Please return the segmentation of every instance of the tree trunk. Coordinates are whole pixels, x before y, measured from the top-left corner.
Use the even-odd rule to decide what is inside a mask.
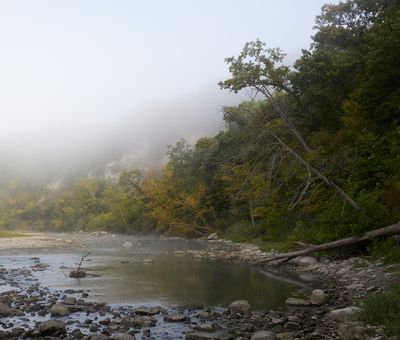
[[[283,254],[276,255],[259,261],[259,263],[263,263],[272,261],[285,259],[285,262],[296,257],[303,256],[311,253],[329,250],[340,247],[345,246],[351,245],[357,243],[370,240],[376,237],[383,236],[388,236],[400,233],[400,220],[398,223],[388,226],[370,231],[360,236],[354,236],[339,240],[309,247],[304,249]]]
[[[285,110],[278,106],[272,94],[267,90],[261,88],[257,86],[255,86],[256,90],[260,92],[269,99],[274,109],[278,114],[285,122],[289,129],[292,133],[297,139],[303,147],[304,148],[306,152],[311,152],[311,148],[310,148],[301,134],[292,122],[286,113]]]
[[[301,162],[305,166],[311,171],[315,174],[327,184],[331,187],[351,205],[355,209],[361,213],[364,217],[368,219],[368,217],[362,208],[346,193],[336,184],[328,178],[317,169],[315,168],[296,152],[292,149],[281,139],[277,135],[270,131],[269,132],[281,145]]]
[[[253,212],[251,200],[249,200],[249,209],[252,225],[253,229],[255,229],[255,224]]]

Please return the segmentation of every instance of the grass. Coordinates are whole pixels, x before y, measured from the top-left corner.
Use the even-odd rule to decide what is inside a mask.
[[[374,258],[382,261],[386,264],[393,264],[400,263],[400,247],[396,243],[393,237],[385,240],[380,240],[374,242],[371,248],[371,252]]]
[[[362,309],[361,316],[366,323],[374,325],[384,325],[386,330],[389,335],[400,335],[400,286],[396,286],[387,291],[388,292],[369,294],[362,301]]]
[[[30,236],[29,234],[16,232],[1,230],[0,231],[0,238],[18,237],[25,237]]]

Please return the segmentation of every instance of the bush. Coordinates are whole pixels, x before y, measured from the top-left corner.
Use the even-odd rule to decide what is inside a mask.
[[[400,248],[397,244],[394,238],[395,237],[393,237],[383,240],[376,240],[373,244],[371,248],[372,255],[377,258],[378,258],[386,263],[400,263]]]
[[[361,314],[362,318],[366,323],[374,325],[384,325],[389,335],[400,335],[400,287],[397,286],[384,293],[378,293],[367,295],[362,302],[362,310]]]

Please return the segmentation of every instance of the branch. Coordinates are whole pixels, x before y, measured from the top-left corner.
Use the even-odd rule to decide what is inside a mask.
[[[360,236],[354,236],[343,239],[314,246],[309,247],[301,250],[273,256],[264,259],[258,262],[258,264],[264,263],[277,260],[284,260],[284,262],[297,257],[306,255],[311,253],[324,251],[334,249],[340,247],[346,246],[361,242],[370,240],[377,237],[384,236],[388,236],[400,233],[400,221],[395,224],[381,228],[370,231]]]

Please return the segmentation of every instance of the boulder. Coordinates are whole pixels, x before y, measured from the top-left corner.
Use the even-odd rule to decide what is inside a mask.
[[[211,234],[207,237],[207,240],[218,240],[218,234],[215,232]]]
[[[276,335],[274,332],[268,331],[258,331],[252,335],[251,340],[276,340]]]
[[[41,323],[40,324],[38,328],[39,334],[43,336],[59,336],[63,334],[65,334],[66,331],[65,326],[66,326],[64,322],[60,320],[48,320]]]
[[[332,311],[328,313],[327,318],[330,320],[338,322],[346,322],[355,321],[359,318],[358,317],[360,311],[360,307],[347,307],[345,308],[333,310]]]
[[[68,308],[66,305],[57,303],[58,304],[55,304],[51,307],[50,312],[51,316],[52,316],[56,317],[69,315],[69,313],[70,313]]]
[[[311,295],[310,297],[310,301],[312,305],[321,305],[326,302],[327,298],[327,297],[323,290],[322,290],[316,289],[318,290],[313,290]]]
[[[5,304],[0,302],[0,316],[8,316],[12,314],[12,311],[10,307]]]
[[[244,300],[239,300],[232,302],[228,307],[228,311],[232,314],[239,314],[243,315],[251,313],[251,307],[248,301]]]

